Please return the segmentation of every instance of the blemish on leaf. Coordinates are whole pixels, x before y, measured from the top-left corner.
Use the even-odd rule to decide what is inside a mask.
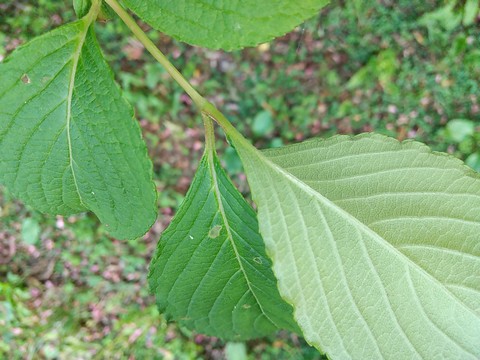
[[[253,258],[253,261],[256,263],[261,265],[262,263],[262,259],[260,257],[257,257]]]
[[[22,82],[25,84],[30,84],[31,82],[31,80],[27,74],[23,74],[21,78]]]
[[[209,238],[215,239],[216,238],[219,236],[221,231],[222,227],[221,225],[217,225],[210,229],[210,230],[208,234]]]
[[[248,309],[251,308],[251,305],[249,304],[246,304],[242,305],[243,310],[244,309]]]
[[[189,238],[192,240],[195,238],[191,235],[189,235]]]

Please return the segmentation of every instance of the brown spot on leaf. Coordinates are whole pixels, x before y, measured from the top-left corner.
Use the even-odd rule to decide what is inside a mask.
[[[27,74],[24,74],[21,78],[22,82],[25,84],[30,84],[31,82],[31,80]]]

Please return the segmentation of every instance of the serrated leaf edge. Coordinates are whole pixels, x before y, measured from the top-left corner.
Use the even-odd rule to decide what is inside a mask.
[[[376,242],[384,245],[387,250],[393,252],[413,268],[421,273],[427,278],[441,287],[447,296],[449,296],[475,318],[479,316],[456,296],[443,284],[437,279],[402,253],[381,236],[371,229],[365,224],[352,215],[287,171],[275,163],[266,156],[270,152],[274,152],[279,149],[259,150],[242,138],[240,134],[235,134],[234,138],[237,144],[237,148],[241,147],[252,156],[269,167],[275,172],[286,178],[290,182],[311,197],[321,202],[347,221],[352,221],[364,232],[371,235]],[[399,148],[415,149],[420,152],[429,153],[435,156],[445,157],[449,161],[463,170],[464,175],[480,181],[480,175],[457,158],[449,154],[444,153],[431,150],[428,146],[420,142],[413,140],[407,140],[402,142],[396,139],[379,134],[371,133],[364,133],[353,136],[349,135],[336,135],[327,139],[316,138],[305,141],[308,142],[333,142],[343,138],[358,141],[365,138],[375,138],[384,142],[389,142],[398,144]],[[294,311],[294,318],[297,319],[296,313],[297,307],[294,300],[280,292],[281,296],[287,303],[291,305]],[[306,337],[306,341],[323,353],[322,345],[315,341],[311,341]],[[273,260],[274,258],[269,247],[266,247],[267,255]],[[253,201],[258,204],[255,193],[252,192]],[[262,236],[264,231],[262,226],[260,226],[260,232]],[[297,147],[301,144],[293,144],[288,147]]]
[[[238,263],[241,271],[246,281],[247,286],[259,307],[264,316],[276,327],[280,329],[277,323],[271,319],[265,311],[261,303],[257,297],[254,290],[251,286],[251,282],[245,270],[239,253],[231,232],[229,222],[224,208],[220,190],[218,184],[217,175],[215,169],[215,162],[216,154],[215,150],[211,149],[207,149],[206,152],[207,160],[212,180],[212,186],[222,219],[225,225],[225,228],[227,233],[227,237],[233,249]],[[226,178],[230,181],[229,177]]]

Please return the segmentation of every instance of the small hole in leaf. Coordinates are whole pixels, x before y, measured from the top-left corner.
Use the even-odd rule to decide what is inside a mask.
[[[262,263],[262,259],[259,257],[255,257],[253,260],[254,262],[261,265]]]

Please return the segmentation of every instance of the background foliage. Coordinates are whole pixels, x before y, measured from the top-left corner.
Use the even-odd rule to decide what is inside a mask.
[[[337,133],[347,134],[373,130],[399,139],[414,138],[425,142],[435,149],[453,153],[480,171],[480,104],[478,79],[480,75],[480,30],[478,18],[469,19],[461,4],[450,5],[442,1],[337,1],[288,36],[255,48],[227,53],[190,47],[153,32],[149,34],[194,85],[228,115],[240,131],[253,139],[258,147],[273,147],[315,136],[325,137]],[[189,100],[119,21],[98,24],[99,37],[128,99],[134,104],[153,160],[157,186],[160,192],[158,221],[147,235],[136,241],[119,241],[108,236],[95,217],[88,214],[66,218],[45,216],[24,207],[3,190],[0,194],[0,358],[82,358],[110,358],[223,359],[226,352],[241,355],[245,349],[250,359],[315,359],[321,356],[293,334],[281,333],[277,337],[250,342],[244,347],[199,335],[167,323],[159,316],[146,285],[147,267],[160,233],[170,221],[186,191],[199,161],[203,140],[201,121]],[[70,1],[0,1],[0,59],[29,39],[74,18]],[[218,145],[227,169],[237,182],[241,191],[247,193],[240,163],[233,149],[220,137]]]

